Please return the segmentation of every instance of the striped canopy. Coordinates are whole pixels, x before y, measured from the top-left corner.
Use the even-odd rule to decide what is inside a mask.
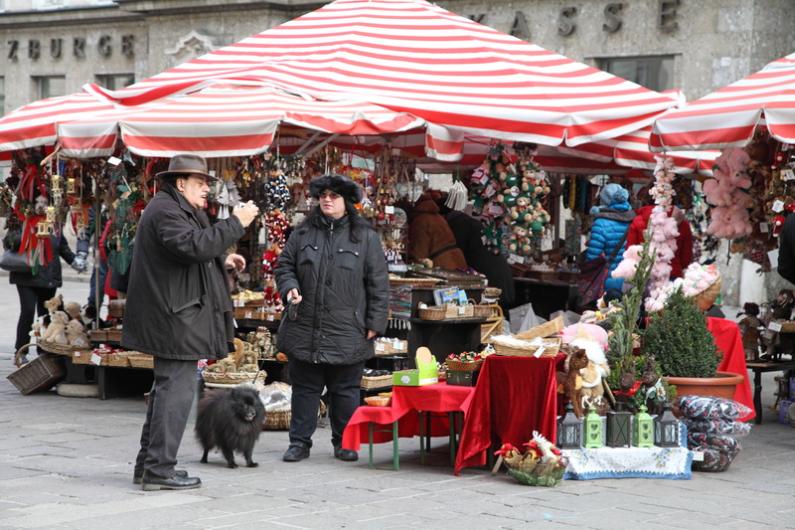
[[[795,143],[795,53],[766,65],[762,70],[690,103],[686,107],[666,114],[655,122],[650,142],[653,151],[740,147],[746,144],[752,137],[757,126],[765,125],[773,137],[785,143]]]

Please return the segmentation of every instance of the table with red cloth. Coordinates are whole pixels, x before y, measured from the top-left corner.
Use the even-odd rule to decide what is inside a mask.
[[[735,388],[734,400],[754,411],[754,403],[748,376],[744,349],[742,341],[742,336],[738,326],[735,322],[723,318],[707,317],[707,327],[714,337],[716,345],[723,356],[717,370],[733,373],[743,376],[743,382]],[[742,421],[749,421],[755,418],[755,412],[751,413],[741,418]]]
[[[534,429],[554,443],[556,439],[557,401],[556,368],[561,357],[520,357],[491,355],[484,362],[474,392],[464,405],[467,412],[456,458],[455,473],[459,474],[464,467],[484,466],[493,441],[500,443],[510,443],[518,447],[530,440]]]
[[[373,423],[386,426],[398,420],[398,429],[399,437],[411,437],[420,434],[419,412],[430,413],[439,413],[462,412],[466,415],[465,405],[475,388],[438,383],[430,385],[414,387],[402,386],[393,386],[391,404],[387,407],[362,406],[357,408],[343,432],[342,448],[358,451],[362,441],[368,439],[368,424]],[[445,436],[449,434],[449,422],[446,416],[431,423],[431,436]],[[374,433],[373,441],[377,443],[392,441],[392,433],[380,430]]]

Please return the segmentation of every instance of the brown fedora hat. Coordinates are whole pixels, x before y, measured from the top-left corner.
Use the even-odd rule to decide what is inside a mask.
[[[156,178],[163,178],[194,175],[203,177],[208,180],[217,180],[217,177],[213,176],[208,173],[207,163],[205,159],[197,155],[189,154],[179,154],[170,159],[168,170],[156,174]]]

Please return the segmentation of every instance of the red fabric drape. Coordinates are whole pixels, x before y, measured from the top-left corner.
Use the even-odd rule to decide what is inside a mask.
[[[707,326],[714,338],[717,347],[723,356],[717,370],[735,373],[744,377],[744,382],[736,387],[734,400],[745,405],[753,411],[754,410],[753,397],[749,380],[741,334],[738,325],[734,322],[726,319],[707,317]],[[741,418],[742,421],[751,421],[756,415],[752,411],[749,415]]]
[[[419,434],[418,411],[445,414],[445,416],[434,418],[431,424],[431,436],[449,436],[449,424],[446,413],[451,412],[466,412],[464,405],[475,389],[471,387],[455,386],[441,383],[418,387],[393,387],[391,407],[376,407],[364,406],[357,408],[347,425],[343,435],[342,448],[358,451],[362,442],[367,443],[368,437],[368,423],[372,422],[382,426],[388,425],[399,419],[399,437],[412,437]],[[392,440],[391,432],[375,432],[373,441],[380,443]]]
[[[463,468],[484,465],[493,439],[501,443],[510,443],[518,447],[531,439],[533,430],[537,430],[553,443],[556,439],[557,386],[555,374],[558,359],[549,357],[539,358],[513,357],[492,355],[486,358],[477,385],[468,405],[467,414],[456,459],[455,473],[459,474]]]

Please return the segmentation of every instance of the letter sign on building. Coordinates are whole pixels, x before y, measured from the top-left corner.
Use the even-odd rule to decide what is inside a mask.
[[[75,58],[81,59],[85,58],[85,48],[86,42],[85,38],[81,37],[74,37],[73,40],[73,54]]]
[[[562,36],[570,36],[575,32],[576,24],[574,21],[577,15],[577,7],[569,7],[561,9],[558,26],[558,34]]]
[[[678,23],[676,20],[678,14],[677,12],[677,8],[680,4],[680,0],[660,0],[659,5],[659,9],[658,26],[660,30],[666,33],[670,33],[676,31],[678,28]]]
[[[469,19],[473,21],[478,23],[482,23],[485,18],[486,14],[484,13],[480,13],[482,14],[473,15],[469,15]]]
[[[40,41],[35,39],[28,40],[28,56],[30,59],[35,61],[39,59],[41,51]]]
[[[135,39],[135,35],[129,34],[131,35],[122,35],[121,40],[121,51],[124,56],[129,58],[133,58],[135,54],[134,45]]]
[[[603,25],[603,30],[609,33],[615,33],[622,27],[622,20],[620,17],[621,12],[625,4],[621,3],[608,3],[604,10],[604,13],[606,21]]]
[[[530,30],[526,18],[522,12],[517,11],[511,28],[510,35],[511,35],[524,40],[530,40]]]
[[[8,51],[8,59],[15,62],[18,61],[19,41],[17,40],[9,40],[8,43],[9,48]]]
[[[59,38],[50,39],[50,54],[53,59],[60,59],[62,55],[63,39]]]
[[[112,37],[108,35],[104,35],[99,38],[98,43],[98,50],[99,54],[103,57],[110,57],[112,52],[112,48],[111,43]]]

